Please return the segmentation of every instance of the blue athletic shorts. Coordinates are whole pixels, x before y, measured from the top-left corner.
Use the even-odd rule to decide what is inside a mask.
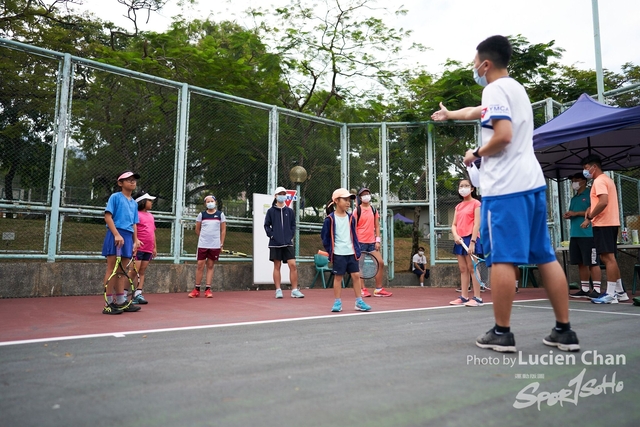
[[[136,254],[136,260],[139,261],[151,261],[152,257],[153,254],[149,252],[143,252],[139,250],[138,250]]]
[[[552,247],[547,226],[547,207],[544,187],[532,191],[504,196],[488,197],[483,197],[481,209],[481,232],[485,259],[488,267],[495,263],[511,263],[516,265],[529,264],[543,264],[557,260],[556,256]]]
[[[375,243],[360,243],[360,250],[366,252],[373,252],[376,250],[375,247]]]
[[[454,244],[453,253],[457,255],[468,255],[467,251],[463,247],[462,245],[458,244]],[[475,255],[483,255],[483,249],[482,244],[479,238],[476,239],[475,250]],[[469,247],[471,240],[471,235],[462,237],[465,244]]]
[[[121,257],[130,259],[132,257],[133,247],[133,232],[125,230],[118,229],[119,234],[124,238],[124,244],[121,248]],[[103,245],[102,252],[102,256],[115,256],[116,252],[115,239],[113,234],[107,227],[107,230]]]
[[[333,275],[343,275],[346,273],[352,273],[359,272],[359,265],[358,261],[354,255],[333,255]]]

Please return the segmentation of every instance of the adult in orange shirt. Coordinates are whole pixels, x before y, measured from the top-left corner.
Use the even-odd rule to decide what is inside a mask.
[[[620,224],[617,190],[614,181],[602,172],[601,159],[598,155],[589,155],[582,160],[584,176],[588,179],[594,178],[590,194],[591,206],[585,211],[585,220],[580,227],[584,228],[592,226],[596,250],[601,260],[605,264],[607,281],[607,290],[597,298],[591,299],[592,303],[601,304],[611,304],[629,300],[628,296],[624,290],[621,279],[620,272],[615,255],[617,250],[617,237]]]
[[[356,220],[356,232],[361,251],[369,252],[378,259],[379,268],[375,278],[376,285],[373,295],[376,297],[389,297],[393,294],[385,290],[382,286],[384,271],[384,265],[380,251],[381,237],[379,214],[371,204],[371,194],[369,188],[361,188],[358,193],[358,206],[354,210],[353,215]],[[362,279],[361,288],[363,297],[370,297],[371,295],[365,285],[364,279]]]

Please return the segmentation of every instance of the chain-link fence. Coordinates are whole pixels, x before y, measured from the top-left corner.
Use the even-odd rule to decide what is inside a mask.
[[[153,204],[159,260],[181,261],[194,259],[197,242],[193,224],[207,194],[214,194],[228,219],[227,249],[252,254],[253,193],[267,194],[279,186],[298,190],[301,220],[300,256],[310,258],[321,246],[319,235],[325,205],[335,188],[344,187],[353,190],[368,186],[381,213],[385,259],[398,271],[408,270],[414,245],[424,246],[434,262],[453,262],[451,228],[459,180],[466,175],[461,160],[466,149],[477,146],[480,131],[477,122],[344,124],[284,109],[5,40],[0,40],[0,219],[0,258],[97,259],[105,235],[104,206],[116,187],[115,179],[123,170],[134,170],[141,175],[137,188],[158,197]],[[630,229],[638,229],[638,174],[633,171],[615,175],[619,191],[623,224]],[[559,214],[572,195],[565,181],[558,187],[548,186],[549,221],[554,243],[564,237]],[[536,128],[563,111],[564,106],[550,99],[532,104]],[[608,94],[606,102],[617,107],[640,104],[640,88]],[[289,173],[294,166],[304,166],[308,178],[300,183],[292,182]]]

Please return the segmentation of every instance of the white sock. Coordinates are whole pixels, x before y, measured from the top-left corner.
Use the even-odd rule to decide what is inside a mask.
[[[589,292],[590,288],[589,281],[581,281],[581,285],[582,291],[587,292]]]
[[[519,282],[517,279],[515,282],[515,287],[518,288]]]
[[[594,290],[598,293],[602,292],[601,291],[601,282],[599,281],[595,281],[593,282]]]
[[[614,295],[615,293],[616,286],[616,282],[611,282],[607,281],[607,292],[605,292],[609,295]]]
[[[615,288],[616,292],[620,292],[620,293],[624,292],[624,289],[622,285],[622,281],[621,278],[619,279],[617,279]]]
[[[137,288],[134,294],[134,297],[138,297],[137,296],[142,294],[142,290],[138,289]]]
[[[420,285],[421,286],[423,287],[424,285],[425,284],[421,282]]]

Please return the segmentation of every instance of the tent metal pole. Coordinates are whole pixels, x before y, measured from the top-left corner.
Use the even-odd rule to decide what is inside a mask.
[[[599,23],[598,0],[592,0],[593,29],[594,33],[595,55],[596,72],[597,82],[597,95],[599,103],[604,103],[604,91],[603,72],[601,55],[600,32]]]

